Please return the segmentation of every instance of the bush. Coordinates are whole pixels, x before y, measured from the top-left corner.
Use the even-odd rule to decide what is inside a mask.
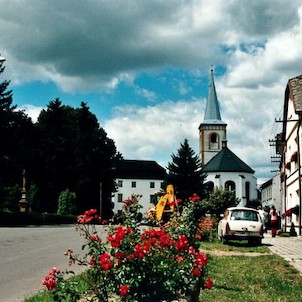
[[[65,189],[67,190],[61,192],[59,196],[57,214],[63,215],[67,215],[74,214],[77,209],[76,204],[76,194],[73,192],[69,191],[69,189]]]
[[[138,203],[132,203],[128,200],[126,205],[124,225],[112,226],[107,227],[107,241],[101,240],[101,236],[96,231],[95,222],[100,222],[100,218],[94,209],[87,211],[83,215],[79,216],[77,228],[87,240],[83,247],[86,251],[85,257],[81,259],[73,255],[71,249],[67,253],[69,261],[87,265],[90,267],[86,275],[90,289],[90,296],[95,297],[96,301],[109,301],[109,297],[115,296],[117,301],[145,302],[150,301],[172,301],[182,296],[190,297],[190,301],[197,301],[201,289],[210,288],[213,284],[212,280],[206,275],[207,256],[198,250],[199,245],[196,238],[200,216],[200,200],[191,201],[183,209],[183,215],[176,214],[169,223],[163,226],[141,230],[139,222],[139,215],[140,207]],[[64,281],[61,275],[51,280],[50,289],[54,296],[63,296],[66,294],[62,290]],[[48,288],[49,275],[44,284]],[[70,287],[67,293],[70,294]]]

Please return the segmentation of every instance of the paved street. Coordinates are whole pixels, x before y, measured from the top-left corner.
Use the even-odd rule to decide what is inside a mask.
[[[84,239],[75,230],[74,226],[65,226],[63,227],[37,227],[15,228],[0,228],[0,302],[21,302],[27,296],[42,289],[41,282],[45,275],[47,275],[50,269],[55,266],[62,270],[69,269],[67,262],[68,262],[64,252],[69,248],[73,249],[75,253],[80,253]],[[75,271],[80,271],[80,266],[76,266],[71,269]]]
[[[302,238],[301,236],[295,237],[278,237],[272,238],[270,234],[265,234],[265,238],[263,240],[263,244],[267,244],[268,246],[272,252],[281,256],[286,260],[290,262],[294,267],[302,273]]]

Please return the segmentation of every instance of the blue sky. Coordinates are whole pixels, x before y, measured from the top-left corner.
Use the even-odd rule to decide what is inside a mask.
[[[57,97],[63,104],[78,107],[82,101],[86,102],[118,149],[126,159],[142,159],[155,160],[165,167],[186,137],[191,146],[198,155],[198,126],[203,120],[210,68],[214,64],[216,89],[220,103],[222,120],[227,123],[228,147],[253,169],[260,183],[274,176],[271,158],[273,151],[268,142],[281,128],[273,121],[282,114],[284,92],[288,80],[302,73],[302,1],[294,0],[287,3],[285,11],[283,0],[250,1],[196,0],[181,1],[101,0],[88,1],[70,0],[45,0],[11,1],[0,0],[1,9],[0,14],[0,53],[6,60],[6,69],[0,80],[9,79],[14,93],[14,102],[35,121],[40,111]]]

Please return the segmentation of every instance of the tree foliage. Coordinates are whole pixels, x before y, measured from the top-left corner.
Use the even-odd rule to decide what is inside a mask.
[[[221,188],[216,187],[212,193],[210,193],[208,198],[204,200],[203,201],[203,205],[205,209],[204,212],[206,212],[217,216],[218,218],[220,214],[221,214],[229,207],[238,205],[240,201],[237,197],[236,199],[235,193],[231,191],[225,190]]]
[[[17,110],[17,106],[13,104],[13,95],[12,91],[8,89],[10,82],[6,80],[0,83],[0,136],[1,140],[0,147],[0,206],[6,204],[5,208],[12,210],[17,209],[19,198],[15,198],[14,203],[11,199],[7,200],[8,196],[16,195],[16,187],[22,180],[22,171],[28,159],[33,146],[34,138],[34,126],[30,118],[21,110]],[[0,62],[0,77],[5,69],[2,62]],[[11,194],[8,190],[12,190]]]
[[[65,189],[67,190],[61,192],[59,196],[57,214],[64,215],[66,215],[75,214],[77,209],[76,204],[76,194],[73,192],[69,191],[69,189]]]
[[[186,138],[183,143],[181,143],[176,155],[172,154],[172,162],[168,163],[168,173],[164,184],[171,184],[174,186],[177,197],[185,200],[196,192],[200,197],[202,193],[203,182],[205,177],[201,170],[201,165],[198,157],[190,146]]]
[[[63,105],[59,99],[55,99],[48,104],[47,108],[41,111],[36,124],[22,111],[17,110],[17,106],[13,104],[13,96],[12,91],[8,89],[9,81],[4,80],[0,85],[0,135],[2,142],[0,146],[0,205],[10,205],[9,210],[14,210],[18,205],[18,200],[11,206],[11,200],[7,201],[9,187],[15,193],[15,186],[22,182],[22,170],[26,169],[27,181],[27,189],[34,188],[30,193],[30,206],[33,211],[56,213],[58,205],[58,198],[61,192],[67,188],[71,191],[76,193],[77,199],[77,208],[79,212],[91,208],[100,208],[100,200],[103,200],[104,217],[110,217],[112,212],[111,195],[115,190],[114,175],[109,172],[115,160],[121,159],[121,154],[117,152],[114,141],[107,137],[107,133],[101,128],[95,115],[91,113],[86,103],[82,102],[79,108]],[[0,76],[5,69],[0,62]],[[102,180],[102,197],[100,197],[100,184]]]

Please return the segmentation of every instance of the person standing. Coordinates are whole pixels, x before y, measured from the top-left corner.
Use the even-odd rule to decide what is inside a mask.
[[[267,217],[268,213],[267,212],[263,210],[261,205],[260,204],[257,208],[258,212],[259,212],[260,216],[263,226],[264,231],[266,231],[266,225]]]
[[[278,214],[274,205],[272,205],[271,208],[269,215],[270,215],[270,225],[271,229],[272,237],[276,237],[276,233],[278,228]]]

